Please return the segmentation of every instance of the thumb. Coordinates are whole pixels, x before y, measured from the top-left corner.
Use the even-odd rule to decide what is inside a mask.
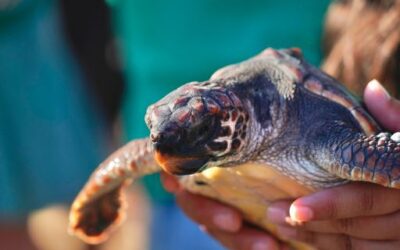
[[[393,131],[400,131],[400,101],[397,100],[390,96],[388,92],[384,88],[377,80],[373,80],[368,83],[364,92],[364,100],[366,105],[368,109],[371,113],[378,121],[381,124],[387,129]]]

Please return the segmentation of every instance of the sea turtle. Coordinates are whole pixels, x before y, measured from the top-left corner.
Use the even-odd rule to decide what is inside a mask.
[[[336,186],[351,181],[366,181],[393,188],[400,188],[400,132],[392,134],[383,132],[358,101],[335,80],[304,60],[299,49],[287,49],[281,50],[267,49],[258,55],[246,61],[219,69],[208,81],[187,83],[148,108],[145,120],[151,132],[149,138],[132,141],[114,153],[98,167],[72,205],[70,216],[70,230],[88,243],[98,243],[106,239],[110,230],[120,222],[123,216],[123,202],[120,191],[130,181],[161,170],[180,176],[181,183],[190,191],[208,196],[238,208],[249,222],[276,234],[275,226],[268,222],[266,210],[269,203],[274,200],[298,197],[320,189]],[[288,242],[296,247],[306,247],[296,242]]]

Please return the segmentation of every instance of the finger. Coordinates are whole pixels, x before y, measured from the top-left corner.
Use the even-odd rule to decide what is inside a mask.
[[[229,249],[238,250],[246,250],[250,249],[259,250],[265,249],[266,250],[276,250],[281,248],[278,241],[263,231],[253,228],[249,226],[244,226],[236,233],[231,233],[218,230],[214,229],[207,229],[206,231],[215,238],[223,245]]]
[[[393,240],[400,239],[399,231],[400,225],[400,212],[396,212],[388,215],[382,216],[361,217],[337,220],[323,221],[308,222],[297,226],[303,229],[312,232],[336,234],[344,234],[361,239],[374,240]]]
[[[177,193],[181,188],[181,187],[177,178],[178,177],[176,177],[165,172],[161,172],[160,177],[161,181],[163,185],[166,190],[167,191],[171,193]]]
[[[303,222],[314,220],[323,220],[340,219],[365,216],[386,214],[394,212],[400,208],[400,190],[386,188],[375,184],[358,182],[323,190],[298,199],[291,205],[289,212],[291,220]]]
[[[342,236],[337,234],[327,234],[310,232],[305,230],[289,226],[285,226],[279,225],[277,228],[277,232],[282,239],[303,242],[313,246],[325,249],[347,249],[342,247],[344,246],[342,240]]]
[[[268,206],[267,213],[267,217],[270,222],[275,224],[279,224],[286,225],[287,223],[287,219],[289,216],[289,209],[292,202],[293,201],[280,200],[282,201],[277,201],[272,203]]]
[[[307,231],[322,233],[346,234],[357,238],[375,240],[387,240],[400,239],[400,235],[398,233],[400,226],[400,212],[396,212],[391,214],[386,215],[352,218],[336,220],[313,221],[305,223],[298,224],[288,221],[290,201],[279,201],[271,204],[268,208],[267,217],[269,221],[275,224],[288,226],[288,224],[295,225]]]
[[[392,131],[400,131],[400,101],[393,99],[378,81],[374,80],[369,82],[364,92],[364,100],[368,109],[377,120],[386,128]]]
[[[211,199],[182,190],[176,194],[177,201],[180,206],[187,215],[192,219],[198,223],[207,227],[229,232],[237,232],[240,228],[242,224],[242,218],[240,213],[235,209]]]
[[[385,241],[365,240],[356,238],[341,234],[332,234],[316,233],[294,228],[292,227],[279,226],[277,230],[280,235],[287,239],[299,241],[312,245],[319,249],[334,249],[332,250],[341,249],[382,249],[399,249],[400,245],[400,241]]]

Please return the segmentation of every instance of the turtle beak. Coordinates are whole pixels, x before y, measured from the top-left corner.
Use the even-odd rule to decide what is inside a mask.
[[[192,174],[199,171],[209,161],[211,156],[209,153],[205,142],[212,136],[213,130],[198,128],[196,127],[188,131],[188,129],[180,127],[173,122],[152,129],[150,135],[155,151],[155,158],[159,165],[167,172],[172,174],[181,175]],[[198,132],[200,130],[203,132]]]
[[[166,154],[167,153],[162,153],[156,149],[155,158],[157,162],[163,169],[165,171],[171,174],[178,175],[187,175],[195,173],[202,169],[204,165],[209,161],[209,157],[178,157]]]

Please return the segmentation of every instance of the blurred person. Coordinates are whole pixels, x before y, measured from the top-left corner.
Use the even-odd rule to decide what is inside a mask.
[[[148,131],[143,120],[144,114],[148,105],[153,103],[172,90],[189,81],[206,79],[217,69],[228,64],[246,59],[267,47],[283,48],[288,47],[301,47],[306,58],[314,64],[319,64],[322,56],[322,50],[320,46],[320,38],[322,33],[324,13],[329,4],[329,0],[297,1],[293,0],[281,1],[264,0],[238,1],[223,1],[196,0],[192,1],[166,0],[151,1],[139,0],[108,0],[112,10],[115,32],[120,45],[124,71],[127,82],[122,115],[125,139],[130,139],[148,136]],[[150,195],[153,207],[150,248],[154,250],[185,249],[222,249],[219,245],[207,236],[193,223],[188,220],[177,207],[172,197],[162,189],[157,175],[144,178],[144,183]],[[230,221],[225,215],[216,220],[222,225]]]
[[[110,37],[105,3],[97,1],[46,1],[24,0],[1,0],[0,5],[0,99],[1,106],[0,121],[0,242],[2,249],[38,249],[42,250],[63,249],[88,249],[83,243],[67,234],[68,216],[67,208],[93,169],[115,146],[112,136],[112,127],[118,111],[122,88],[122,80],[119,72],[108,65],[106,58],[112,52],[106,50]],[[120,230],[118,241],[102,249],[132,249],[132,233],[146,240],[145,228],[147,217],[145,214],[128,221],[128,226]],[[135,189],[135,195],[128,197],[142,207],[134,206],[130,208],[131,214],[135,214],[135,209],[147,210],[147,202],[140,189]],[[144,248],[146,243],[139,240],[135,244]]]
[[[400,98],[400,1],[394,0],[343,0],[333,2],[329,9],[326,19],[324,37],[324,52],[326,56],[322,68],[329,74],[336,77],[346,85],[352,91],[357,95],[361,96],[366,85],[371,79],[376,79],[383,84],[390,94],[397,98]]]

